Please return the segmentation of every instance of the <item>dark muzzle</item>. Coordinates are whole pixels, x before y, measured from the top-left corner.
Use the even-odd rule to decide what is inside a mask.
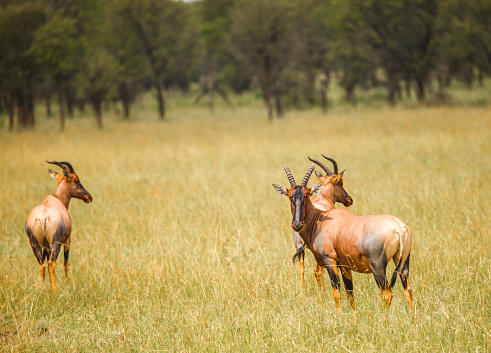
[[[346,204],[345,202],[344,206],[348,207],[352,205],[353,205],[353,200],[349,195],[346,200]]]
[[[303,223],[302,221],[298,221],[294,220],[293,222],[292,220],[292,227],[295,231],[299,232],[303,227]]]

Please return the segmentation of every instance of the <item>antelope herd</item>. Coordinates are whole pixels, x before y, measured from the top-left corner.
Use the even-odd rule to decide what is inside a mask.
[[[285,164],[284,169],[290,183],[290,188],[275,184],[273,186],[278,194],[288,197],[291,205],[293,236],[296,252],[292,260],[299,258],[302,290],[304,285],[304,248],[308,247],[316,259],[315,277],[320,288],[324,286],[323,269],[327,270],[330,280],[337,311],[340,312],[340,272],[343,281],[347,297],[352,307],[356,311],[353,288],[352,271],[363,273],[373,273],[376,282],[381,291],[385,309],[389,307],[393,296],[392,289],[399,273],[410,311],[412,312],[412,293],[408,278],[412,236],[408,227],[400,220],[392,215],[357,216],[344,209],[335,207],[335,203],[339,202],[348,207],[353,204],[353,200],[343,187],[343,171],[339,173],[336,160],[322,155],[334,165],[334,173],[322,162],[309,158],[313,162],[304,177],[300,185],[297,185],[290,169]],[[65,161],[46,162],[63,168],[62,175],[50,169],[51,176],[58,180],[55,192],[47,196],[42,203],[31,210],[25,225],[25,230],[35,256],[40,266],[41,279],[44,283],[45,271],[45,262],[47,258],[51,289],[56,290],[55,264],[62,245],[64,252],[64,272],[68,280],[68,259],[70,247],[71,221],[68,211],[69,202],[73,198],[78,198],[89,204],[92,200],[92,196],[82,185],[71,164]],[[316,176],[320,182],[308,189],[307,185],[316,163],[326,174],[316,171]],[[396,266],[389,283],[386,276],[386,268],[391,259]]]
[[[408,281],[409,271],[409,262],[412,238],[409,228],[395,216],[387,215],[357,216],[344,209],[334,208],[333,199],[330,199],[331,208],[326,211],[316,208],[310,198],[320,192],[325,184],[321,183],[308,188],[307,183],[314,169],[313,163],[303,178],[301,185],[297,185],[289,168],[285,164],[284,169],[290,182],[290,188],[275,184],[273,186],[278,194],[288,197],[291,205],[292,218],[291,227],[297,232],[315,257],[317,264],[327,270],[330,280],[337,311],[340,312],[340,284],[339,273],[341,273],[347,296],[352,308],[356,311],[353,289],[352,271],[363,273],[373,273],[376,282],[381,290],[384,306],[389,309],[393,294],[391,290],[399,273],[404,288],[410,311],[412,312],[412,292]],[[390,282],[386,279],[386,266],[391,259],[396,266]],[[331,176],[333,185],[342,183],[343,172]]]

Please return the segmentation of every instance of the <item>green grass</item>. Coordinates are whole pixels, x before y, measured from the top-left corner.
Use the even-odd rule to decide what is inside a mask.
[[[106,113],[104,130],[98,131],[91,115],[67,120],[66,132],[58,133],[57,120],[40,117],[35,131],[0,132],[0,350],[8,352],[31,351],[75,352],[154,351],[215,352],[356,351],[369,352],[392,351],[483,352],[491,350],[491,212],[491,111],[485,107],[351,109],[345,105],[323,116],[319,110],[290,111],[285,118],[268,124],[263,106],[249,97],[253,104],[230,109],[220,103],[214,116],[204,108],[169,102],[168,121],[158,122],[151,97],[144,98],[135,108],[133,120],[124,123],[114,114]],[[357,214],[392,213],[406,222],[413,232],[410,279],[414,296],[415,315],[411,318],[399,281],[387,320],[383,314],[381,296],[371,275],[355,274],[354,283],[359,316],[356,321],[344,294],[340,318],[336,314],[331,291],[318,292],[313,275],[307,272],[305,296],[300,298],[298,266],[292,267],[291,217],[287,200],[277,195],[270,183],[288,184],[282,165],[287,162],[298,180],[310,165],[307,156],[320,158],[321,153],[335,157],[345,173],[345,187],[355,201],[350,210]],[[95,201],[89,205],[73,199],[69,207],[72,219],[71,281],[65,282],[60,260],[56,270],[59,288],[55,294],[48,289],[48,281],[40,285],[38,267],[23,229],[29,211],[55,189],[55,181],[48,175],[45,159],[70,160]],[[314,259],[309,252],[306,269],[313,269]]]

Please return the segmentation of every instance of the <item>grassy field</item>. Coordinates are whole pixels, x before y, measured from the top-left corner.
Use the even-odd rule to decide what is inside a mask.
[[[109,112],[105,117],[105,130],[98,131],[91,116],[68,119],[66,131],[59,134],[56,120],[39,117],[35,131],[0,132],[0,352],[124,352],[128,351],[191,352],[321,352],[386,352],[393,351],[480,352],[491,351],[491,110],[485,106],[438,107],[340,107],[323,116],[318,110],[290,111],[285,118],[268,124],[261,102],[239,102],[235,110],[219,106],[214,116],[201,107],[191,107],[177,100],[170,104],[168,122],[157,122],[155,111],[144,100],[135,108],[133,121],[123,122]],[[305,295],[300,298],[298,265],[292,267],[291,217],[287,200],[277,195],[270,183],[289,184],[282,167],[286,162],[299,180],[310,164],[306,156],[319,157],[321,153],[335,157],[345,173],[345,188],[355,200],[350,210],[357,214],[392,213],[406,222],[412,231],[411,278],[416,313],[411,318],[399,280],[387,320],[383,314],[381,296],[372,275],[355,274],[354,283],[359,316],[356,320],[343,293],[341,316],[336,315],[331,291],[318,291],[313,275],[307,271]],[[69,160],[95,200],[89,205],[73,199],[69,207],[72,219],[71,280],[65,282],[60,260],[57,269],[59,287],[56,293],[50,292],[47,281],[40,283],[38,266],[23,229],[28,212],[54,190],[56,184],[47,171],[46,159]],[[315,264],[310,252],[306,260],[308,270]]]

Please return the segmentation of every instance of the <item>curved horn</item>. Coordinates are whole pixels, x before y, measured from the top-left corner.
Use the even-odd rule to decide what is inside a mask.
[[[337,163],[333,158],[327,157],[322,154],[321,154],[322,156],[333,163],[334,169],[334,174],[338,174],[338,167]]]
[[[325,171],[327,175],[333,175],[333,173],[326,165],[319,161],[308,157],[310,161],[311,161],[317,164]]]
[[[309,179],[312,173],[315,168],[315,166],[313,163],[309,168],[302,181],[301,186],[306,187]]]
[[[69,162],[63,161],[57,162],[59,161],[48,161],[46,160],[47,163],[57,165],[63,169],[65,177],[66,175],[67,177],[70,173],[74,173],[74,170],[72,166]]]
[[[295,181],[291,171],[287,165],[285,163],[284,168],[284,169],[290,182],[291,186],[291,187],[295,187],[297,185]]]

